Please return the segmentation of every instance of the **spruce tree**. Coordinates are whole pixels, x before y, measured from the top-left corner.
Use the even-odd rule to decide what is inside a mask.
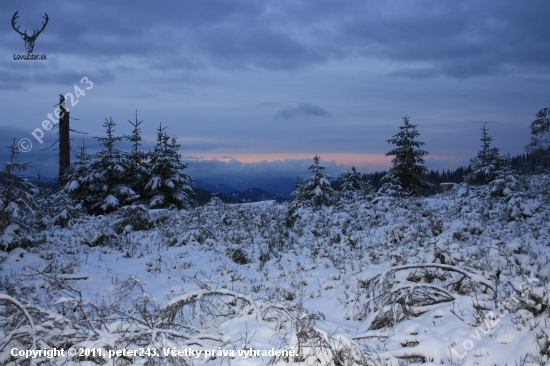
[[[114,135],[116,123],[112,119],[106,120],[103,125],[106,129],[106,137],[95,137],[103,147],[101,151],[93,155],[91,161],[88,165],[88,172],[81,181],[86,186],[90,196],[88,206],[88,210],[94,213],[104,213],[116,210],[118,208],[130,203],[137,198],[136,194],[130,187],[126,179],[131,164],[125,155],[115,147],[116,142],[120,142],[123,138]]]
[[[93,196],[89,188],[88,180],[89,176],[91,159],[86,151],[86,147],[83,140],[79,151],[76,155],[76,160],[65,173],[65,186],[58,192],[46,192],[36,199],[40,208],[37,211],[38,224],[44,227],[55,225],[63,227],[67,227],[72,219],[80,216],[85,213],[85,209],[91,212],[91,207]]]
[[[300,188],[301,188],[303,184],[303,180],[299,177],[296,177],[294,185],[295,190],[291,195],[292,199],[295,201],[303,201],[303,199],[301,196]]]
[[[357,171],[355,167],[352,167],[352,172],[347,172],[343,173],[338,177],[338,181],[340,189],[339,196],[341,199],[348,200],[355,200],[367,197],[372,193],[372,188],[368,182],[363,179],[361,174]]]
[[[327,206],[333,204],[335,193],[330,184],[331,177],[322,173],[326,168],[320,165],[321,157],[317,155],[313,158],[314,164],[310,165],[309,169],[313,175],[303,180],[300,185],[298,180],[296,185],[297,189],[296,191],[292,193],[291,197],[296,204],[308,206],[319,207],[323,205]]]
[[[21,162],[17,161],[17,156],[20,151],[14,140],[12,145],[7,146],[10,157],[8,162],[3,162],[3,179],[0,184],[0,229],[3,234],[0,238],[5,250],[22,244],[21,230],[27,230],[29,220],[24,220],[30,215],[34,214],[33,193],[35,188],[32,184],[18,178],[14,175],[16,170],[24,171],[31,166],[30,162]]]
[[[550,108],[543,108],[537,113],[536,118],[530,125],[531,132],[532,136],[531,141],[526,147],[529,152],[533,152],[542,150],[546,150],[550,148]]]
[[[150,158],[147,164],[147,172],[150,178],[145,187],[149,201],[149,207],[168,207],[185,208],[190,206],[195,197],[194,192],[190,184],[192,179],[187,175],[181,172],[189,166],[182,162],[179,152],[179,144],[174,136],[171,140],[165,132],[165,128],[160,124],[157,130],[157,143],[154,149],[150,154]]]
[[[419,148],[426,144],[415,140],[420,135],[416,128],[417,126],[410,123],[409,119],[406,115],[403,119],[403,125],[399,127],[401,131],[386,142],[397,146],[388,152],[385,156],[395,156],[392,160],[393,165],[389,172],[381,179],[384,183],[379,192],[386,195],[394,195],[415,196],[419,195],[432,185],[425,180],[424,175],[427,169],[424,165],[424,156],[430,154],[426,151]]]
[[[127,174],[127,181],[132,189],[138,196],[142,197],[146,194],[144,188],[149,179],[149,178],[145,164],[148,157],[147,153],[140,150],[142,138],[140,134],[141,130],[140,125],[144,122],[138,120],[136,111],[135,121],[127,120],[133,128],[131,135],[124,135],[124,138],[131,143],[131,151],[125,155],[130,164]]]
[[[77,160],[73,163],[67,173],[66,184],[63,190],[74,200],[81,203],[85,207],[89,206],[91,198],[87,182],[87,178],[90,167],[90,156],[87,154],[86,147],[83,140],[80,150],[76,155]]]
[[[530,126],[532,138],[530,143],[526,147],[527,152],[531,153],[535,161],[535,168],[544,168],[550,166],[550,108],[543,108],[537,113],[536,118],[531,124]]]
[[[483,129],[481,127],[482,135],[481,139],[482,143],[482,147],[475,158],[470,159],[470,164],[472,171],[466,178],[466,182],[473,184],[484,185],[493,181],[496,177],[498,172],[503,166],[505,162],[503,158],[500,157],[499,149],[491,146],[493,139],[488,132],[489,130],[484,123]]]
[[[66,186],[59,191],[55,191],[42,180],[39,173],[33,183],[37,188],[37,192],[34,198],[37,207],[36,212],[36,222],[40,228],[45,228],[54,225],[64,227],[68,227],[71,221],[85,213],[82,203],[72,198],[73,194],[78,197],[76,193],[77,189],[73,192],[69,192],[68,188],[70,184],[78,185],[77,177],[74,173],[74,167],[80,163],[78,162],[72,164],[70,168],[66,171],[65,177],[67,180]]]

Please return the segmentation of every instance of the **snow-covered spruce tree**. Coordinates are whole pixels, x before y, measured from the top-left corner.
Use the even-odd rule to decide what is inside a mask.
[[[24,171],[31,166],[29,162],[22,162],[16,161],[17,156],[20,152],[14,138],[12,145],[7,146],[10,156],[9,161],[3,163],[3,178],[0,184],[0,229],[3,234],[0,241],[4,250],[20,246],[26,246],[31,242],[25,235],[28,231],[29,227],[27,217],[34,215],[34,209],[33,196],[35,187],[31,184],[20,179],[14,175],[16,170]]]
[[[66,188],[60,190],[56,192],[42,181],[41,182],[40,173],[33,183],[37,188],[37,194],[33,197],[36,204],[36,221],[39,227],[43,229],[54,225],[64,227],[68,227],[72,219],[82,216],[85,212],[81,203],[72,199]],[[72,177],[70,168],[65,176],[68,178]]]
[[[396,196],[418,196],[425,190],[430,188],[431,184],[424,179],[424,173],[428,170],[424,165],[424,156],[430,154],[426,151],[419,148],[426,144],[415,140],[420,135],[416,128],[417,126],[410,123],[409,119],[406,115],[403,119],[403,125],[399,127],[401,131],[386,142],[397,146],[388,152],[385,156],[395,156],[392,160],[393,165],[388,172],[382,179],[384,183],[378,192],[383,195]]]
[[[146,165],[148,174],[150,178],[145,187],[147,197],[149,198],[149,207],[168,207],[185,208],[191,205],[195,195],[190,183],[192,179],[181,171],[187,168],[188,165],[182,162],[178,151],[180,146],[174,136],[171,140],[164,131],[166,129],[160,124],[157,130],[157,143],[154,149],[149,156],[149,160]]]
[[[32,180],[32,184],[35,186],[35,194],[33,195],[33,199],[36,204],[37,208],[35,212],[38,224],[43,227],[41,220],[44,211],[54,209],[49,201],[49,204],[45,204],[48,200],[54,193],[53,189],[45,182],[42,179],[41,173],[39,171],[36,177]]]
[[[472,172],[466,177],[466,181],[471,184],[484,185],[489,183],[497,177],[497,172],[501,169],[504,164],[504,159],[500,157],[499,149],[495,147],[490,147],[493,139],[488,133],[489,129],[486,128],[486,124],[485,123],[482,129],[482,135],[481,139],[482,143],[482,148],[474,158],[470,159],[470,165]]]
[[[313,175],[303,180],[300,184],[297,180],[296,191],[292,193],[291,197],[294,205],[317,207],[330,205],[334,202],[335,193],[330,184],[331,177],[323,173],[326,168],[320,165],[321,157],[317,155],[313,158],[314,162],[309,168],[309,169]]]
[[[499,170],[495,172],[495,178],[487,184],[490,196],[494,201],[503,205],[502,213],[506,215],[506,220],[509,221],[520,218],[531,217],[541,205],[535,197],[537,195],[528,184],[529,176],[525,175],[518,175],[511,167],[510,161],[510,156],[503,158],[504,162]]]
[[[144,122],[137,119],[137,110],[134,122],[127,120],[133,128],[131,135],[124,135],[124,138],[131,143],[131,151],[125,154],[130,164],[127,174],[127,181],[132,189],[138,196],[143,197],[145,196],[145,186],[150,179],[145,165],[148,158],[148,154],[140,150],[142,138],[140,134],[141,130],[140,125]]]
[[[82,182],[88,171],[89,156],[86,153],[86,148],[83,141],[80,151],[76,156],[78,160],[72,164],[70,168],[66,170],[63,181],[67,182],[65,186],[57,192],[47,185],[41,180],[40,173],[33,183],[37,188],[37,193],[34,199],[36,203],[36,223],[41,228],[51,227],[52,225],[64,227],[68,227],[72,219],[75,219],[85,214],[84,203],[89,201],[89,193],[86,184]]]
[[[528,187],[523,183],[524,179],[517,174],[511,167],[503,157],[503,163],[500,169],[495,172],[495,177],[492,181],[488,183],[490,190],[490,195],[493,197],[509,197],[515,193],[528,190]]]
[[[89,212],[97,214],[111,212],[118,208],[130,203],[137,198],[136,194],[130,187],[126,180],[130,165],[130,163],[125,155],[115,147],[115,143],[121,141],[123,137],[118,137],[114,135],[116,123],[112,119],[106,120],[103,125],[106,129],[106,137],[95,137],[103,147],[101,151],[93,155],[89,164],[86,164],[87,170],[83,178],[79,180],[80,186],[84,186],[87,192],[88,198],[85,202],[86,208]]]
[[[340,189],[338,195],[340,200],[347,200],[345,201],[363,199],[368,197],[372,195],[373,191],[371,185],[367,182],[363,180],[361,174],[357,171],[355,167],[352,167],[352,172],[347,172],[343,173],[338,177],[338,181]]]
[[[542,150],[544,151],[550,149],[550,108],[543,108],[537,113],[536,118],[531,124],[530,127],[532,136],[531,141],[525,148],[530,152],[534,152]]]
[[[537,113],[536,118],[531,124],[530,126],[532,138],[530,143],[526,147],[526,151],[534,156],[536,160],[536,168],[550,166],[550,108],[543,108]],[[550,177],[547,170],[546,175]]]
[[[67,176],[65,180],[67,182],[65,186],[62,190],[68,194],[70,198],[77,202],[81,203],[84,207],[88,207],[90,205],[91,197],[86,180],[89,172],[89,166],[91,162],[91,158],[87,153],[84,140],[79,152],[76,155],[77,160],[73,163],[67,172]]]

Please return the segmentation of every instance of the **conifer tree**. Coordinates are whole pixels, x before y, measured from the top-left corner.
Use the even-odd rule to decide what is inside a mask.
[[[303,199],[301,196],[301,194],[300,189],[303,184],[303,180],[299,177],[296,177],[294,185],[295,191],[291,194],[291,198],[295,201],[303,201]]]
[[[67,227],[72,219],[80,216],[85,213],[85,207],[91,212],[92,195],[89,189],[87,180],[90,168],[90,157],[86,151],[86,147],[83,140],[80,150],[76,155],[77,160],[66,170],[64,180],[66,183],[59,192],[55,192],[48,188],[40,189],[36,199],[38,207],[36,216],[38,224],[43,227],[54,225],[63,227]]]
[[[147,171],[150,178],[145,187],[149,200],[150,207],[168,207],[173,206],[181,209],[190,206],[195,196],[192,188],[190,184],[192,178],[181,172],[189,166],[182,162],[179,152],[179,144],[174,136],[171,140],[165,132],[165,128],[160,124],[157,130],[157,143],[154,149],[150,154],[150,158],[147,164]]]
[[[145,163],[148,158],[147,153],[140,150],[142,138],[140,134],[141,130],[140,125],[144,122],[138,120],[136,111],[135,121],[127,120],[133,128],[131,135],[124,135],[124,138],[131,143],[131,151],[125,154],[130,164],[127,175],[127,181],[134,192],[141,197],[144,196],[144,188],[150,177],[148,175]]]
[[[372,192],[372,188],[369,183],[363,180],[361,174],[357,171],[355,167],[352,167],[352,172],[348,172],[342,173],[338,178],[338,182],[340,187],[339,198],[346,200],[356,200],[362,198],[368,197]]]
[[[63,190],[74,200],[81,203],[84,207],[88,207],[91,199],[89,189],[88,190],[87,178],[89,171],[90,157],[87,153],[87,148],[84,144],[84,139],[80,150],[76,155],[77,160],[73,163],[68,171],[65,181],[67,182]]]
[[[72,198],[73,194],[78,197],[76,193],[80,189],[76,189],[73,193],[68,191],[69,184],[78,184],[77,176],[74,173],[74,167],[80,164],[76,161],[66,172],[65,177],[67,182],[65,187],[58,191],[55,191],[42,180],[39,172],[33,183],[37,188],[37,194],[33,197],[36,204],[36,222],[40,228],[45,228],[54,225],[64,227],[68,227],[72,219],[79,217],[85,213],[82,203]]]
[[[424,156],[430,154],[426,151],[419,148],[426,144],[415,140],[420,135],[416,128],[417,126],[410,123],[409,119],[406,115],[403,119],[403,125],[399,127],[401,131],[386,142],[396,146],[385,155],[388,156],[395,156],[392,160],[393,165],[383,179],[384,183],[379,192],[388,195],[395,195],[414,196],[419,195],[425,190],[430,188],[432,185],[425,180],[424,175],[427,169],[424,165]]]
[[[34,213],[33,206],[33,191],[35,187],[31,184],[17,178],[14,174],[16,170],[24,171],[31,166],[30,162],[20,162],[16,160],[20,151],[14,140],[12,145],[7,146],[10,157],[8,162],[3,162],[3,179],[0,185],[0,228],[3,234],[0,239],[4,245],[4,250],[11,246],[17,246],[17,241],[22,239],[18,232],[23,229],[28,229],[26,217]]]
[[[483,129],[481,127],[482,135],[481,139],[482,143],[482,147],[475,158],[470,159],[470,164],[472,171],[466,178],[466,181],[473,184],[484,185],[489,183],[495,179],[499,170],[501,169],[505,162],[503,158],[500,157],[499,149],[491,146],[493,139],[488,132],[489,130],[484,123]]]
[[[526,147],[527,152],[533,156],[535,160],[534,164],[536,169],[543,167],[548,167],[550,164],[550,108],[543,108],[537,113],[536,118],[530,125],[531,133],[532,136],[531,141]]]
[[[322,173],[326,168],[320,165],[321,157],[317,155],[313,158],[314,164],[310,165],[309,169],[313,175],[303,180],[301,184],[297,181],[297,187],[296,191],[292,193],[292,198],[296,204],[317,207],[324,205],[331,205],[334,199],[335,193],[331,186],[330,181],[331,177]]]
[[[531,124],[530,127],[532,136],[531,141],[526,147],[529,152],[533,152],[542,150],[546,150],[550,148],[550,108],[543,108],[537,113],[536,118]]]
[[[86,186],[90,196],[88,206],[89,211],[96,213],[104,213],[112,211],[129,203],[137,198],[136,194],[130,187],[126,180],[128,172],[130,168],[130,163],[125,155],[120,150],[115,147],[115,142],[120,142],[123,138],[114,135],[116,123],[112,119],[106,120],[103,125],[106,129],[106,137],[95,137],[104,148],[94,155],[88,165],[88,172],[81,181]]]
[[[528,187],[522,187],[524,179],[522,179],[512,167],[509,162],[511,159],[509,155],[501,158],[502,162],[500,169],[495,172],[494,179],[488,183],[492,197],[506,197],[510,198],[513,195],[522,191],[526,192]]]

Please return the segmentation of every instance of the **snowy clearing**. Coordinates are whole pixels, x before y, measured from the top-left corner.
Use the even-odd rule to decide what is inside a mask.
[[[528,191],[505,197],[491,197],[490,188],[459,185],[444,194],[426,198],[359,200],[319,209],[300,208],[289,224],[286,205],[273,202],[233,205],[217,202],[191,210],[154,210],[129,223],[121,212],[100,216],[82,216],[71,219],[66,228],[51,226],[35,235],[33,247],[2,252],[0,275],[0,365],[27,364],[31,360],[13,353],[13,349],[32,350],[82,348],[94,349],[95,354],[51,357],[45,351],[31,361],[37,365],[291,365],[543,365],[548,362],[550,337],[548,286],[550,275],[550,229],[547,176],[530,177]],[[139,230],[146,221],[148,230]]]

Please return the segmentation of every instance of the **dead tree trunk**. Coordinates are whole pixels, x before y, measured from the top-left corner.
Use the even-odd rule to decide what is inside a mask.
[[[60,104],[59,123],[59,171],[58,182],[61,187],[66,183],[66,174],[70,167],[70,139],[69,134],[70,130],[69,123],[70,119],[69,115],[69,111],[66,110],[65,104],[65,100],[63,96],[61,96]]]

